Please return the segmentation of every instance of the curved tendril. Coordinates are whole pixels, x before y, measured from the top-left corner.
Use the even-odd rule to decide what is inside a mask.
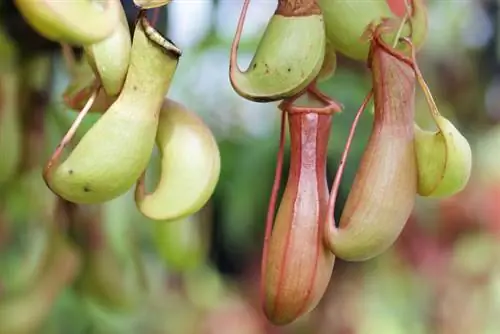
[[[352,141],[360,118],[363,112],[366,108],[373,95],[373,90],[370,91],[365,98],[361,106],[357,112],[351,127],[345,147],[343,152],[341,158],[330,194],[329,202],[328,206],[327,215],[328,218],[332,218],[333,224],[335,227],[334,211],[338,192],[345,165]]]
[[[408,38],[412,38],[413,34],[413,23],[411,19],[413,11],[414,11],[413,2],[412,2],[411,6],[408,0],[404,0],[405,8],[405,15],[403,20],[403,24],[401,26],[401,31],[396,36],[396,38],[394,42],[394,48],[397,44],[397,43],[400,38],[402,31],[404,27],[404,23],[408,23],[409,25],[409,34]]]
[[[435,120],[440,116],[439,109],[438,111],[437,105],[429,88],[426,82],[416,61],[416,54],[415,49],[411,40],[407,38],[403,38],[402,41],[407,44],[410,48],[412,56],[411,55],[413,64],[412,67],[416,75],[416,77],[422,89],[428,104],[431,114]]]
[[[238,20],[236,32],[231,47],[230,62],[229,66],[230,76],[231,80],[233,76],[233,68],[236,67],[240,72],[241,70],[238,65],[237,60],[237,54],[245,20],[250,2],[250,0],[245,0]]]
[[[398,29],[393,42],[393,48],[396,48],[397,45],[400,40],[401,35],[403,31],[405,23],[408,21],[408,22],[412,22],[411,21],[407,19],[411,16],[410,15],[408,12],[408,10],[403,18],[401,23]],[[412,33],[412,28],[410,25],[410,37]]]
[[[79,113],[70,128],[61,141],[52,155],[44,169],[43,176],[48,187],[51,188],[47,181],[50,172],[54,164],[58,162],[61,154],[64,149],[70,142],[84,118],[91,108],[101,88],[100,83],[96,83],[93,92],[85,105]]]
[[[287,105],[280,104],[281,114],[280,134],[279,145],[274,179],[266,220],[266,225],[261,266],[261,286],[260,290],[262,303],[265,304],[265,293],[266,267],[268,255],[269,243],[272,231],[276,208],[277,199],[281,181],[283,165],[285,134],[285,129],[286,111],[285,106],[289,106]]]

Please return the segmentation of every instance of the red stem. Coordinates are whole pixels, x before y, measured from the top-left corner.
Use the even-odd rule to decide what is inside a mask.
[[[343,152],[339,164],[332,187],[330,194],[328,207],[327,218],[331,218],[335,228],[334,209],[335,211],[336,200],[338,193],[342,176],[345,168],[345,165],[352,141],[360,118],[363,112],[366,108],[373,94],[371,89],[365,98],[361,106],[357,112],[353,122],[351,126],[347,141]]]
[[[239,44],[241,37],[246,16],[250,2],[250,0],[245,0],[239,17],[236,31],[235,36],[232,43],[230,54],[230,62],[229,67],[230,77],[232,77],[232,74],[235,68],[238,69],[237,59],[237,55]]]
[[[265,294],[266,265],[268,256],[269,242],[271,235],[275,214],[276,206],[283,168],[284,145],[285,141],[285,125],[286,111],[282,109],[281,117],[280,132],[279,147],[277,156],[277,160],[274,179],[266,220],[266,226],[263,249],[263,253],[261,267],[261,300],[263,303]]]

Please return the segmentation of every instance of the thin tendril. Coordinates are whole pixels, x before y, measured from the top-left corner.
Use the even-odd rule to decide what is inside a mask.
[[[241,37],[246,16],[250,2],[250,0],[245,0],[240,15],[237,25],[235,36],[233,40],[231,48],[229,69],[230,73],[230,78],[234,67],[239,68],[237,62],[237,54]]]
[[[413,36],[413,28],[412,15],[414,11],[413,3],[413,1],[411,6],[408,0],[404,0],[405,6],[405,20],[408,20],[408,22],[410,26],[410,32],[409,37],[412,38]],[[410,11],[411,9],[411,13]]]
[[[263,249],[263,253],[261,265],[261,300],[264,304],[266,271],[268,254],[269,243],[272,231],[274,217],[275,213],[278,194],[281,180],[283,165],[284,148],[285,138],[285,129],[286,111],[282,109],[281,116],[279,147],[277,158],[274,180],[266,219],[266,226]]]
[[[409,45],[411,51],[413,63],[413,69],[416,75],[417,80],[422,89],[430,110],[432,116],[435,119],[440,116],[439,110],[431,92],[423,76],[419,67],[416,62],[416,54],[415,49],[412,42],[409,39],[405,38],[402,41]]]
[[[413,4],[410,4],[408,0],[403,0],[405,5],[405,8],[406,16],[411,17],[411,15],[410,8],[413,12]]]
[[[336,200],[341,180],[345,166],[347,158],[357,125],[362,114],[370,100],[373,94],[373,90],[370,91],[365,98],[355,117],[351,127],[345,147],[343,152],[341,158],[330,194],[329,202],[328,206],[327,217],[333,219]]]
[[[406,16],[404,16],[395,36],[393,43],[393,48],[396,48],[399,41],[405,25],[409,17],[409,15],[407,11],[405,15]]]
[[[425,98],[427,101],[427,105],[429,106],[429,110],[434,120],[441,115],[438,108],[430,89],[425,80],[420,68],[417,64],[417,57],[414,45],[409,38],[402,38],[401,40],[409,46],[411,51],[412,64],[411,65],[416,76],[418,82],[424,93]],[[404,0],[406,8],[406,17],[410,17],[410,5],[408,0]],[[410,22],[411,25],[411,19]]]
[[[44,169],[43,176],[46,182],[47,182],[50,172],[54,164],[57,163],[64,148],[69,144],[71,140],[74,136],[79,126],[86,115],[91,108],[97,96],[100,89],[100,85],[96,85],[96,87],[85,105],[80,112],[68,131],[63,138],[51,157],[49,161]],[[49,188],[51,187],[47,184]]]

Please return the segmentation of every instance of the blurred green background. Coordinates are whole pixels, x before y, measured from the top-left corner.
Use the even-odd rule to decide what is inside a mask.
[[[279,328],[269,325],[262,314],[258,294],[260,263],[265,217],[274,174],[279,131],[279,114],[275,103],[264,104],[245,101],[232,90],[228,77],[229,50],[242,2],[215,0],[192,1],[175,0],[162,10],[158,26],[184,51],[169,97],[182,102],[204,119],[218,139],[222,161],[221,177],[214,196],[203,210],[184,221],[166,224],[145,219],[136,209],[132,192],[101,206],[72,206],[58,201],[45,185],[41,176],[42,168],[78,113],[63,106],[61,95],[70,80],[58,46],[41,38],[24,23],[11,1],[0,1],[2,30],[0,35],[0,108],[11,102],[21,119],[17,127],[8,114],[0,112],[0,168],[5,167],[15,154],[22,154],[18,172],[0,185],[0,334],[16,334],[8,326],[21,323],[32,329],[21,333],[59,333],[258,334],[262,333],[373,334],[443,334],[500,333],[500,322],[500,124],[500,1],[427,1],[429,13],[429,38],[417,58],[442,113],[454,122],[473,147],[473,173],[468,187],[461,193],[446,200],[417,199],[417,205],[401,237],[390,250],[373,260],[362,263],[336,262],[330,286],[317,309],[291,325]],[[364,65],[339,56],[336,74],[320,86],[324,92],[345,104],[344,112],[334,116],[329,149],[329,180],[331,184],[354,115],[370,87],[370,73]],[[248,64],[266,24],[276,5],[275,1],[252,0],[239,53],[240,67]],[[342,184],[337,216],[341,211],[371,128],[372,115],[364,113],[355,137]],[[418,124],[430,126],[425,98],[419,91],[416,111]],[[148,172],[148,181],[153,184],[158,174],[157,151]],[[88,115],[76,135],[81,137],[99,116]],[[17,91],[8,91],[14,71],[21,83]],[[132,23],[135,11],[132,0],[123,2]],[[12,145],[16,136],[22,137],[21,148]],[[68,225],[68,212],[80,218]],[[62,242],[61,234],[70,237]]]

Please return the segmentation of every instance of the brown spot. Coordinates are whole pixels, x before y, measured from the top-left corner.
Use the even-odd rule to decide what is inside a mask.
[[[291,72],[291,68],[288,68],[287,71],[290,72]]]
[[[254,69],[258,66],[257,65],[255,62],[253,65],[253,69]]]
[[[84,186],[83,188],[84,192],[90,192],[91,191],[89,186]]]
[[[72,175],[73,174],[73,170],[70,169],[68,172],[69,175]]]

